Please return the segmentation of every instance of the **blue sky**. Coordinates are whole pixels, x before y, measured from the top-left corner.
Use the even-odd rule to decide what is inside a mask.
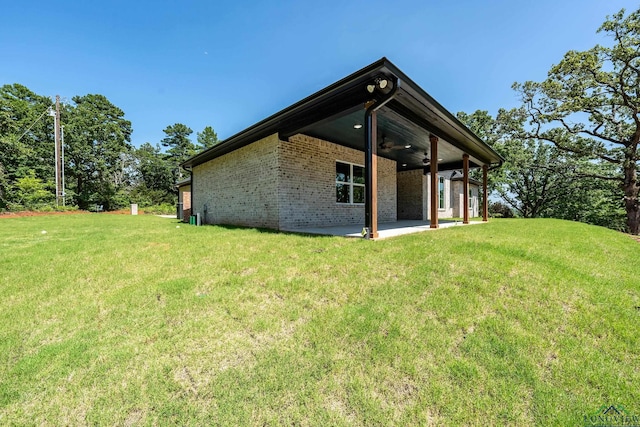
[[[639,3],[625,0],[447,1],[348,1],[170,1],[33,1],[3,3],[0,30],[0,84],[20,83],[41,95],[67,98],[90,93],[102,94],[123,110],[133,126],[132,143],[137,146],[147,141],[156,144],[164,137],[163,128],[180,121],[197,132],[209,124],[224,139],[384,56],[396,65],[451,112],[487,110],[494,115],[500,107],[516,107],[517,99],[510,86],[514,81],[543,80],[551,65],[557,63],[568,50],[585,50],[597,44],[608,44],[608,40],[595,32],[606,17],[622,9],[635,10]]]

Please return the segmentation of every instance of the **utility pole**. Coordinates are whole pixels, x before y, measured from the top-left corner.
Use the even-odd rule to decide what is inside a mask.
[[[63,206],[66,206],[66,194],[65,185],[64,152],[64,125],[61,125],[61,137],[60,146],[61,152],[60,150],[61,156],[61,193]]]
[[[63,166],[62,163],[60,129],[60,99],[59,95],[56,95],[56,100],[54,120],[54,131],[55,153],[55,171],[56,193],[56,206],[60,206],[60,199],[63,194],[62,181],[62,170]]]

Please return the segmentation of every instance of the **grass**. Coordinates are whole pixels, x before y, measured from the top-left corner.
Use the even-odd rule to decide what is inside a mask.
[[[484,225],[451,228],[374,242],[333,237],[314,237],[217,226],[193,227],[155,216],[78,215],[0,219],[0,425],[577,425],[603,405],[621,405],[634,414],[640,413],[640,316],[639,243],[625,235],[602,228],[555,220],[496,220]]]

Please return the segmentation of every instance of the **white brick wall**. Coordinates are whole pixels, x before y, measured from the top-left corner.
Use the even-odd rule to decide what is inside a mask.
[[[422,170],[398,171],[397,178],[397,211],[398,219],[417,220],[426,220],[426,202],[425,198],[428,193],[426,190],[427,180]]]
[[[464,195],[464,186],[462,181],[451,181],[453,189],[452,196],[454,199],[452,214],[453,217],[463,217]],[[469,208],[469,217],[479,217],[479,188],[477,185],[469,183],[469,188],[471,189],[472,195],[471,202]]]
[[[193,171],[193,214],[200,212],[205,223],[228,224],[274,228],[314,227],[347,224],[364,224],[364,206],[337,204],[335,198],[335,168],[336,160],[363,165],[365,153],[304,135],[292,136],[289,142],[281,141],[275,134],[196,167]],[[395,222],[397,209],[396,180],[396,165],[394,161],[378,158],[378,222]],[[205,204],[207,208],[206,218],[204,214]]]
[[[278,148],[279,140],[276,134],[268,137],[200,165],[193,168],[192,198],[193,214],[200,213],[204,223],[228,224],[272,228],[278,229],[278,201],[277,194]],[[206,217],[204,215],[204,204],[208,207]]]
[[[349,224],[364,224],[364,205],[336,204],[335,171],[337,161],[364,165],[364,153],[360,151],[301,134],[289,138],[289,142],[281,142],[280,149],[279,188],[280,228],[313,227]],[[396,220],[396,162],[378,157],[378,222],[391,222]]]

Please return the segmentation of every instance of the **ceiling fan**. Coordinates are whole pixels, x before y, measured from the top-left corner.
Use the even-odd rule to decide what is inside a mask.
[[[407,149],[411,148],[411,144],[397,144],[387,139],[385,135],[382,136],[382,141],[379,145],[379,149],[385,151],[392,150]]]

